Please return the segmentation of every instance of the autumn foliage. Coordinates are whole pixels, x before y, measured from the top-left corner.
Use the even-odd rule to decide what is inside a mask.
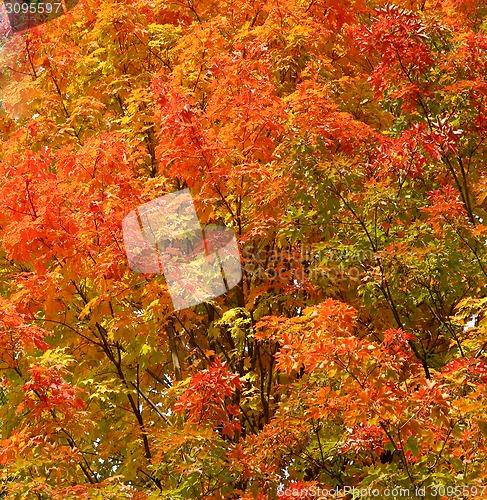
[[[0,497],[12,499],[259,499],[314,498],[311,488],[429,488],[440,485],[459,487],[455,498],[480,498],[487,481],[487,81],[487,5],[481,0],[239,0],[82,0],[71,12],[35,29],[1,38],[0,192]],[[183,188],[190,188],[202,224],[226,225],[236,232],[242,256],[243,280],[225,296],[175,313],[163,275],[140,274],[129,269],[122,234],[122,218],[143,203]]]

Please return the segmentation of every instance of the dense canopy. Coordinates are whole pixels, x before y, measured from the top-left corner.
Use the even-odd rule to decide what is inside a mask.
[[[235,499],[318,498],[317,489],[371,488],[380,491],[380,498],[400,498],[398,487],[417,498],[480,498],[487,482],[487,219],[487,5],[481,0],[314,0],[83,0],[67,14],[23,33],[6,33],[1,40],[0,183],[0,497],[11,499]],[[228,293],[193,307],[174,312],[164,275],[136,273],[128,264],[122,234],[122,220],[131,210],[153,199],[188,187],[191,191],[201,223],[230,227],[239,239],[243,280]]]

